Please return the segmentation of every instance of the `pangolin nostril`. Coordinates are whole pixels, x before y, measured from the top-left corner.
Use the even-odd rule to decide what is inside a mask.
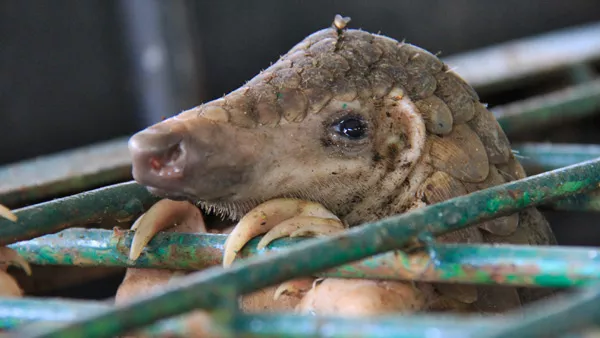
[[[129,149],[132,156],[134,177],[141,179],[153,177],[177,178],[182,176],[185,163],[185,154],[182,135],[178,133],[156,128],[150,128],[132,136],[129,141]]]
[[[148,157],[148,163],[150,167],[154,172],[160,176],[176,176],[182,174],[183,166],[182,159],[183,153],[183,149],[181,143],[180,143],[173,146],[163,153],[153,154]]]

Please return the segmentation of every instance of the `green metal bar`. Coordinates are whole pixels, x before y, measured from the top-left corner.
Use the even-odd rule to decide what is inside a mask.
[[[148,325],[158,320],[182,314],[197,308],[212,308],[214,299],[210,295],[225,287],[234,287],[241,293],[246,293],[294,278],[309,275],[344,264],[396,249],[414,246],[418,243],[417,237],[425,233],[438,235],[502,215],[513,213],[521,209],[592,189],[600,185],[600,160],[594,160],[470,194],[449,200],[404,214],[386,218],[376,222],[352,228],[334,236],[307,240],[279,253],[255,256],[235,263],[227,269],[216,267],[188,275],[162,289],[140,297],[130,303],[117,306],[109,311],[103,311],[83,317],[59,329],[30,332],[19,337],[109,337]]]
[[[525,167],[529,175],[552,170],[597,158],[600,158],[600,146],[596,145],[578,144],[535,143],[522,143],[513,145],[513,151],[518,158],[520,163]]]
[[[597,76],[596,72],[590,63],[581,62],[583,63],[575,63],[571,65],[568,69],[569,76],[574,84],[581,84],[586,83],[593,80]]]
[[[463,335],[483,327],[501,327],[503,322],[477,316],[439,316],[429,315],[407,316],[389,315],[376,318],[363,319],[323,316],[316,317],[291,314],[243,314],[235,321],[237,334],[242,334],[246,337],[403,337],[425,337],[428,332],[439,330],[441,337],[466,337]],[[14,329],[21,325],[43,324],[47,327],[57,327],[91,311],[101,311],[110,309],[109,304],[97,302],[39,298],[15,299],[0,298],[0,329]],[[144,334],[157,337],[190,336],[189,327],[182,318],[161,321],[145,329]]]
[[[111,305],[106,303],[86,301],[44,298],[0,298],[0,329],[12,329],[19,325],[36,322],[66,322],[74,320],[83,313],[88,313],[102,309],[108,309]]]
[[[501,106],[491,108],[499,123],[507,135],[509,135],[535,128],[539,129],[550,125],[578,119],[600,112],[600,80],[596,80],[588,83],[574,86],[548,94]]]
[[[521,164],[525,167],[528,174],[536,174],[579,163],[597,158],[600,158],[600,146],[596,145],[578,144],[559,144],[537,143],[514,144],[513,150],[518,157]],[[591,211],[595,212],[600,211],[600,189],[583,194],[574,195],[560,200],[554,201],[551,205],[543,206],[552,210],[569,211]]]
[[[525,143],[514,145],[513,150],[526,170],[530,175],[552,170],[597,158],[600,158],[600,146],[596,145],[578,144],[558,144],[536,143]],[[591,211],[595,212],[600,211],[600,190],[595,190],[585,194],[580,194],[567,197],[567,198],[555,201],[550,205],[544,206],[553,210],[568,211]]]
[[[18,218],[16,224],[0,217],[0,245],[7,245],[17,241],[29,239],[50,233],[56,232],[69,227],[83,225],[101,221],[115,221],[119,222],[130,221],[140,214],[158,200],[157,197],[152,196],[145,188],[134,182],[128,182],[94,190],[87,192],[19,209],[13,211]]]
[[[401,252],[390,252],[321,272],[316,275],[327,277],[386,279],[511,285],[520,286],[567,287],[583,285],[593,281],[600,281],[600,249],[580,247],[563,247],[499,245],[447,244],[438,243],[435,247],[440,262],[438,266],[431,264],[429,258],[423,253],[408,255]],[[226,235],[210,234],[158,233],[137,261],[127,259],[133,232],[90,229],[68,229],[61,232],[9,245],[32,264],[47,265],[108,266],[183,270],[198,270],[220,264]],[[257,250],[256,245],[261,238],[255,238],[239,252],[242,258],[266,254],[271,251],[279,252],[306,240],[301,238],[287,238],[276,240],[267,249]]]
[[[274,337],[289,338],[312,337],[349,337],[406,338],[423,338],[438,337],[451,338],[476,337],[474,333],[486,327],[493,328],[502,325],[501,321],[478,317],[433,315],[427,316],[381,316],[365,319],[336,317],[306,316],[279,314],[261,314],[263,315],[243,316],[237,322],[239,334],[250,333],[252,337]]]
[[[578,308],[572,307],[573,299],[569,297],[560,301],[554,299],[512,315],[508,314],[500,318],[491,316],[445,314],[387,315],[370,318],[349,318],[330,316],[310,316],[287,313],[279,313],[241,314],[235,322],[237,336],[250,337],[354,337],[396,337],[400,338],[431,337],[485,337],[489,336],[500,337],[527,337],[522,331],[517,335],[497,334],[509,328],[529,323],[541,317],[535,313],[552,311],[556,312],[568,310],[582,311]],[[96,311],[104,311],[110,309],[110,305],[101,302],[38,298],[14,299],[0,298],[0,329],[13,330],[21,325],[25,328],[22,332],[30,331],[27,327],[34,326],[48,328],[58,328],[81,315]],[[143,330],[145,337],[186,337],[193,333],[183,318],[174,318],[161,321]],[[589,313],[582,313],[581,327],[587,328],[598,322],[591,319]],[[551,335],[573,338],[586,336],[565,330],[560,330],[569,334]],[[558,326],[552,322],[549,329],[545,329],[545,333],[556,333],[552,329]],[[592,292],[588,289],[584,299],[593,300],[588,294]],[[560,327],[567,322],[561,319],[556,321]],[[583,297],[578,295],[574,297],[578,300]]]
[[[503,327],[497,327],[481,331],[479,336],[489,338],[514,337],[556,337],[571,332],[575,329],[583,329],[600,320],[600,288],[596,282],[595,285],[581,288],[575,294],[565,295],[559,295],[555,299],[545,300],[528,308],[524,317],[517,313],[506,319],[512,323]]]
[[[0,203],[13,208],[26,204],[31,201],[38,201],[59,195],[69,194],[121,181],[131,180],[131,163],[130,156],[127,146],[127,138],[120,138],[109,141],[32,159],[0,167]]]

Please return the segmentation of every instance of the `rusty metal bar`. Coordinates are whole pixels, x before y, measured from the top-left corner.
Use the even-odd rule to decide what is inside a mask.
[[[340,266],[315,275],[327,277],[386,279],[528,286],[555,287],[568,287],[577,286],[600,280],[600,249],[581,247],[543,247],[508,245],[445,244],[439,243],[435,246],[440,265],[433,265],[425,253],[420,252],[410,255],[399,252],[386,253],[353,263]],[[159,233],[149,244],[138,260],[132,261],[127,258],[133,235],[132,231],[85,229],[68,229],[61,232],[9,245],[32,264],[45,265],[107,266],[184,270],[201,270],[221,263],[223,246],[227,236],[218,234]],[[257,251],[256,246],[260,238],[255,238],[238,254],[243,258],[281,251],[305,240],[300,238],[287,238],[276,240],[265,249]]]

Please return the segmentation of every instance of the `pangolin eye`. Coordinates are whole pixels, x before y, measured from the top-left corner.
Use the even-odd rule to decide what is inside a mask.
[[[333,123],[333,129],[339,134],[353,140],[361,139],[366,135],[367,131],[367,127],[365,123],[362,119],[355,117],[345,117]]]

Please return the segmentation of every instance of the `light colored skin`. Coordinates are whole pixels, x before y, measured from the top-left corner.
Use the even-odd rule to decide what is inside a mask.
[[[244,215],[263,214],[267,222],[242,220],[228,240],[225,264],[229,263],[239,247],[252,237],[269,231],[279,223],[304,214],[295,210],[281,218],[281,210],[266,211],[264,202],[281,203],[282,208],[289,208],[289,198],[312,202],[333,215],[319,211],[324,224],[339,217],[343,225],[340,229],[404,212],[526,176],[511,152],[509,142],[491,113],[480,102],[476,93],[435,56],[420,48],[379,35],[343,28],[337,20],[334,27],[316,32],[294,47],[278,61],[237,90],[221,98],[196,107],[141,131],[130,139],[134,178],[153,192],[165,198],[190,200],[205,210],[240,220]],[[502,311],[540,297],[531,292],[487,287],[424,284],[409,288],[402,282],[393,282],[401,289],[416,292],[406,306],[380,307],[386,311],[426,310],[443,303],[442,308],[463,309],[466,305],[476,311]],[[444,236],[438,240],[456,242],[501,242],[536,245],[556,242],[548,225],[536,209],[529,210]],[[364,281],[345,281],[334,285],[351,288]],[[382,292],[389,290],[389,285],[374,285]],[[311,310],[333,308],[316,304]],[[320,294],[323,301],[336,302]]]

